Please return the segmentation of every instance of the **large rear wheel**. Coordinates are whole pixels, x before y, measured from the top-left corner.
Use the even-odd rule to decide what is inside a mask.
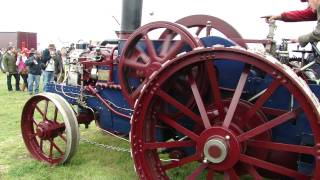
[[[137,173],[141,179],[211,179],[221,176],[233,180],[239,179],[243,176],[249,176],[255,179],[261,179],[265,177],[273,179],[291,178],[296,179],[320,179],[319,143],[320,139],[320,131],[319,120],[320,114],[318,101],[305,83],[289,68],[279,63],[274,59],[264,57],[242,50],[230,48],[208,48],[191,52],[175,59],[159,70],[147,84],[136,103],[132,123],[131,140],[132,152]],[[219,85],[219,73],[215,64],[219,61],[226,61],[242,63],[244,68],[237,79],[230,80],[238,82],[235,88],[226,90]],[[185,80],[193,94],[184,98],[196,101],[196,107],[189,107],[184,105],[175,94],[170,93],[167,89],[174,79]],[[266,88],[253,97],[248,95],[247,84],[253,80],[257,71],[269,79]],[[290,140],[292,134],[301,136],[309,130],[295,131],[286,134],[287,130],[284,125],[297,126],[303,124],[308,127],[314,143],[307,144]],[[288,106],[284,109],[271,108],[266,106],[280,90],[292,97],[293,102],[287,102]],[[198,83],[192,70],[201,64],[206,66],[206,74],[208,81]],[[307,157],[313,165],[310,172],[302,171],[298,164],[302,157]],[[207,88],[206,93],[200,93],[199,89],[200,83],[205,83]],[[178,112],[183,115],[177,117],[172,115],[172,112]],[[278,136],[274,135],[280,129],[284,136]]]

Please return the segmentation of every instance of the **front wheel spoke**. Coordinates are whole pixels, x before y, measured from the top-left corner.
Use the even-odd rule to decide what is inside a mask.
[[[193,173],[189,175],[186,179],[189,180],[194,180],[207,168],[208,164],[204,163],[202,163],[199,167],[192,172]]]
[[[67,142],[67,140],[65,136],[64,136],[61,132],[58,134],[61,139],[65,142]]]
[[[35,108],[41,115],[44,119],[45,117],[45,115],[38,106],[37,104],[35,107]]]
[[[45,100],[45,104],[44,111],[43,121],[45,121],[47,119],[47,115],[49,102],[48,100]]]
[[[53,159],[53,145],[52,140],[48,141],[50,142],[49,153],[49,158],[52,159]]]
[[[162,166],[163,169],[166,170],[167,170],[179,167],[189,163],[193,163],[192,162],[200,160],[200,156],[198,154],[194,154],[194,155],[189,156],[181,159],[177,161],[173,161],[170,163]]]
[[[271,120],[244,133],[238,136],[238,140],[241,142],[245,141],[251,138],[269,130],[289,120],[294,118],[300,113],[301,109],[302,108],[298,108],[296,109],[288,112]]]
[[[289,152],[303,154],[316,155],[316,151],[314,147],[298,145],[288,144],[272,142],[256,140],[251,140],[247,142],[248,146],[252,146],[254,147],[268,149],[272,150]]]
[[[44,140],[40,139],[39,147],[41,151],[42,153],[43,151],[43,141]]]
[[[240,180],[239,176],[238,176],[233,168],[226,170],[224,174],[224,179],[233,180]]]
[[[62,150],[57,146],[53,139],[51,141],[52,146],[62,155],[64,154]]]
[[[53,118],[54,122],[57,122],[58,110],[57,106],[56,108],[55,106],[54,116],[54,120]]]
[[[227,113],[223,123],[223,127],[224,127],[228,128],[230,124],[238,104],[241,96],[249,74],[250,70],[250,66],[246,64],[238,82],[238,84],[237,86],[231,102]]]
[[[152,149],[165,148],[169,148],[184,147],[188,147],[193,146],[196,144],[192,141],[174,141],[172,142],[158,142],[150,143],[146,143],[142,146],[144,146],[144,149]]]
[[[196,141],[198,140],[199,136],[193,132],[184,127],[178,123],[177,122],[166,115],[161,114],[160,117],[161,120],[166,124],[170,126],[179,132],[187,136],[193,140]]]
[[[199,111],[202,118],[203,123],[205,128],[207,129],[211,127],[211,126],[206,110],[201,96],[199,90],[195,81],[192,75],[190,73],[189,77],[189,81],[191,89],[193,93],[194,97],[195,100]]]
[[[38,124],[34,118],[32,120],[34,125],[37,127],[38,127]]]
[[[306,179],[304,180],[310,179],[310,177],[294,170],[278,165],[262,160],[254,158],[255,157],[248,156],[244,154],[241,154],[239,160],[247,164],[261,168],[283,175],[297,179]]]
[[[179,102],[162,90],[158,90],[156,94],[166,102],[170,104],[176,108],[181,112],[189,117],[194,121],[199,124],[202,124],[202,119],[188,108],[184,105]]]

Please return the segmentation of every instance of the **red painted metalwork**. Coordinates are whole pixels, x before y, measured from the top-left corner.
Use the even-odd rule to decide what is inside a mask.
[[[167,179],[172,175],[170,170],[174,169],[174,174],[182,174],[190,171],[190,165],[195,168],[184,178],[195,179],[205,172],[206,179],[213,179],[215,174],[223,174],[225,178],[238,179],[243,175],[248,175],[256,179],[280,177],[290,177],[296,179],[320,179],[320,163],[318,150],[320,142],[320,129],[318,121],[320,114],[318,110],[319,106],[313,98],[303,82],[299,81],[295,74],[278,63],[260,56],[240,49],[224,48],[208,48],[190,52],[171,61],[155,73],[141,93],[135,106],[132,120],[131,143],[133,157],[138,175],[142,179]],[[305,115],[314,135],[315,146],[300,145],[283,143],[273,140],[271,134],[272,129],[296,117],[301,114]],[[220,89],[214,73],[215,68],[212,62],[221,60],[240,61],[246,64],[233,95],[225,96],[220,95],[225,91]],[[241,96],[250,70],[259,70],[274,78],[264,93],[252,103],[248,102],[245,96]],[[175,77],[186,76],[185,80],[193,90],[192,97],[184,97],[196,99],[198,112],[177,100],[177,95],[167,92],[167,83]],[[277,87],[287,88],[299,105],[296,109],[285,111],[262,107],[264,103],[268,100]],[[206,70],[207,76],[214,76],[205,84],[209,88],[206,93],[199,93],[193,79],[192,68],[202,63],[212,67]],[[300,154],[314,155],[315,161],[313,174],[303,174],[286,162],[296,161]],[[193,153],[185,154],[182,158],[162,161],[160,157],[166,157],[165,152],[171,149],[182,149],[187,148],[195,149]],[[175,134],[180,134],[181,139],[177,141],[175,135],[164,141],[157,140],[156,135],[159,126],[169,129]],[[167,109],[174,108],[183,115],[178,117],[172,116]],[[183,119],[188,119],[196,125],[192,128],[183,123]],[[289,154],[280,158],[272,158],[281,153]],[[271,116],[267,116],[270,112]]]
[[[223,20],[213,16],[205,15],[192,15],[180,19],[175,22],[176,23],[183,25],[189,28],[197,28],[195,33],[198,37],[203,30],[210,31],[206,33],[208,34],[209,32],[209,35],[211,30],[212,32],[212,29],[216,30],[220,32],[228,38],[231,39],[235,39],[239,40],[234,42],[236,42],[241,46],[245,48],[247,48],[246,42],[244,41],[240,41],[242,38],[239,32],[233,27],[229,24]],[[166,31],[163,35],[167,33]]]
[[[119,71],[119,75],[120,83],[124,95],[128,101],[132,107],[141,90],[143,86],[146,82],[153,72],[159,69],[163,63],[177,56],[177,54],[182,53],[184,45],[188,45],[192,49],[198,47],[199,45],[192,35],[182,26],[178,24],[162,21],[147,24],[141,27],[134,32],[127,41],[122,51],[122,54],[120,58]],[[151,31],[152,32],[159,30],[167,30],[171,32],[164,37],[158,40],[163,42],[158,52],[150,38]],[[140,79],[140,84],[134,89],[130,86],[128,82],[130,78]],[[146,52],[142,51],[140,45],[141,42],[145,43],[146,47]],[[180,39],[173,39],[178,37]]]

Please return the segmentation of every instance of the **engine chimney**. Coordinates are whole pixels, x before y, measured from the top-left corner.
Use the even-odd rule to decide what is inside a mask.
[[[141,23],[142,10],[142,6],[143,0],[123,0],[122,9],[122,18],[121,23],[120,38],[122,39],[126,39],[128,36],[130,34],[138,28],[140,27]]]

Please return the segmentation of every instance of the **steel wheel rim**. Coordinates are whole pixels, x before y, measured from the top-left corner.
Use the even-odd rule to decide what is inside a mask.
[[[25,105],[22,113],[21,126],[22,134],[24,142],[28,150],[35,159],[46,162],[53,165],[68,162],[74,154],[77,148],[79,141],[79,135],[78,124],[74,113],[67,101],[57,94],[49,93],[42,93],[32,97]],[[54,107],[53,118],[50,118],[46,111],[50,107]],[[42,121],[36,117],[37,112],[41,114]],[[42,102],[46,104],[44,108],[40,107]],[[53,125],[56,130],[52,130],[50,124]],[[40,111],[45,114],[45,118],[40,112]]]
[[[191,142],[186,141],[173,143],[157,142],[154,136],[155,130],[150,130],[146,130],[146,122],[151,121],[147,125],[149,129],[155,126],[155,122],[146,119],[156,118],[160,114],[152,114],[156,117],[150,115],[155,112],[149,112],[148,108],[154,107],[155,100],[152,101],[155,95],[164,97],[164,95],[159,95],[159,89],[167,79],[180,69],[193,63],[210,59],[222,57],[226,53],[231,56],[226,56],[231,59],[241,57],[249,60],[242,60],[258,67],[265,67],[268,72],[272,75],[271,67],[277,69],[273,71],[282,72],[285,80],[294,83],[294,85],[289,85],[284,82],[284,86],[298,91],[294,91],[294,93],[301,104],[304,104],[302,108],[309,120],[310,125],[315,138],[315,145],[319,140],[319,129],[317,120],[319,119],[319,111],[317,110],[319,103],[305,83],[295,74],[291,70],[270,58],[266,59],[260,56],[242,50],[227,48],[214,48],[195,51],[190,53],[171,62],[159,71],[149,82],[144,90],[141,94],[135,108],[135,112],[132,119],[132,125],[131,138],[132,152],[137,172],[142,179],[150,179],[154,178],[163,179],[168,179],[165,168],[172,166],[178,166],[175,162],[165,166],[160,160],[158,152],[160,148],[171,147],[189,147],[199,143],[197,138],[201,136],[192,132],[185,131]],[[206,169],[210,169],[206,176],[211,179],[214,173],[221,171],[227,176],[232,179],[239,179],[233,166],[229,166],[232,168],[226,169],[218,170],[210,164],[202,163],[187,177],[193,179]],[[261,161],[256,161],[250,157],[246,156],[245,153],[238,152],[239,156],[238,160],[247,165],[245,168],[248,173],[255,178],[262,178],[254,167],[264,168],[279,167],[274,165],[266,164]],[[316,179],[320,176],[318,156],[316,152],[317,146],[310,148],[303,146],[299,146],[300,150],[295,153],[311,154],[314,156],[316,165],[315,165],[312,177]],[[295,178],[308,179],[311,177],[293,170],[291,171],[280,166],[281,172],[275,169],[274,172],[287,176],[291,176]],[[203,157],[199,157],[201,153],[196,153],[179,161],[186,165],[190,162],[203,162]],[[244,140],[246,135],[250,134],[248,130],[244,135],[239,135],[236,137],[231,137],[235,142],[239,139]],[[176,124],[167,119],[165,123],[171,123],[171,128],[176,126]],[[228,131],[219,127],[215,132],[220,131]],[[278,150],[286,146],[277,145],[276,148]],[[288,151],[292,152],[294,148],[288,146]],[[263,61],[263,65],[256,61],[251,61],[253,60]],[[180,126],[179,132],[184,131]],[[307,102],[300,101],[304,98]],[[313,109],[308,111],[307,107]],[[147,107],[142,104],[149,104]],[[155,107],[153,111],[158,111]],[[251,159],[253,163],[250,164]],[[229,134],[233,135],[234,133]]]

